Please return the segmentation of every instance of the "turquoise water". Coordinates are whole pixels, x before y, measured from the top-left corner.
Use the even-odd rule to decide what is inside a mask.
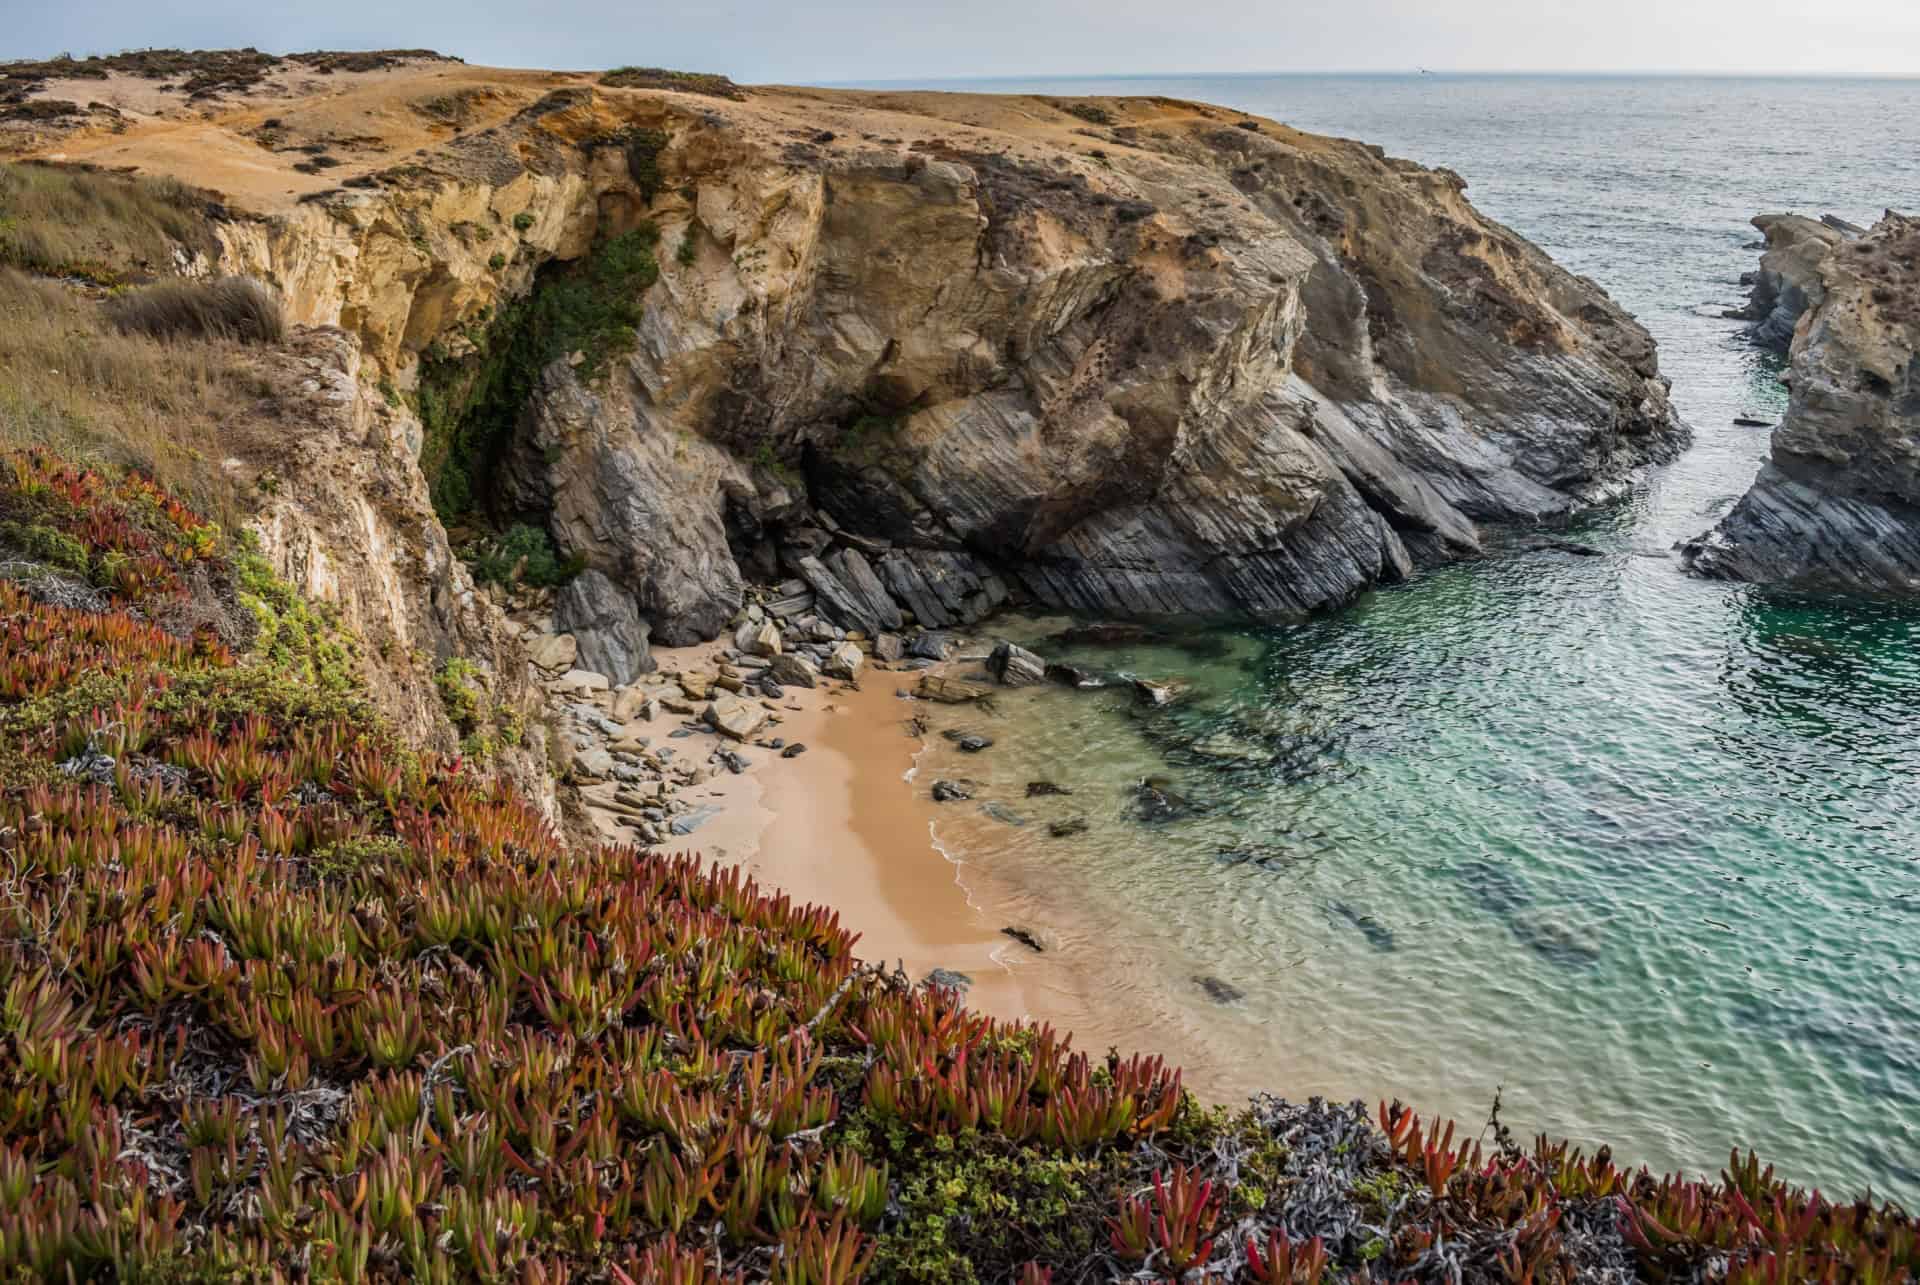
[[[1020,694],[981,723],[1000,743],[978,756],[938,748],[921,778],[970,773],[1000,813],[952,812],[942,842],[1007,887],[1007,911],[1056,936],[1061,958],[1108,957],[1104,987],[1168,1047],[1231,1088],[1393,1093],[1476,1121],[1500,1087],[1508,1122],[1596,1142],[1656,1167],[1715,1171],[1732,1145],[1753,1146],[1799,1180],[1920,1200],[1920,609],[1806,601],[1684,578],[1670,546],[1709,527],[1751,480],[1767,431],[1733,426],[1735,415],[1775,416],[1785,403],[1773,369],[1718,312],[1739,302],[1754,212],[1789,208],[1868,221],[1883,207],[1920,207],[1920,83],[1889,81],[1336,77],[1232,78],[994,83],[989,88],[1057,93],[1156,93],[1223,102],[1462,172],[1478,205],[1604,285],[1652,329],[1697,444],[1683,459],[1569,533],[1603,557],[1509,550],[1431,574],[1294,629],[1189,626],[1159,644],[1078,649],[1078,659],[1108,669],[1191,679],[1195,699],[1170,711],[1142,712],[1122,692]],[[1159,775],[1175,815],[1141,807],[1136,782]],[[1076,792],[1028,800],[1023,783],[1039,776]],[[1009,629],[1038,640],[1062,622],[1016,622]],[[1085,820],[1084,833],[1053,838],[1047,821]]]

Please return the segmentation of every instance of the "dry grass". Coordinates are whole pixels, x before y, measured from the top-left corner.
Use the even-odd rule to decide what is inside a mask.
[[[272,391],[244,347],[225,340],[155,338],[119,332],[107,322],[102,305],[64,286],[0,267],[0,447],[47,446],[74,460],[112,469],[139,468],[227,522],[235,516],[239,499],[221,471],[220,461],[236,450],[260,398]]]
[[[250,277],[230,277],[207,281],[164,282],[111,298],[105,305],[107,319],[123,334],[138,334],[156,338],[220,339],[238,342],[277,343],[284,339],[285,325],[280,301],[268,287]]]
[[[27,164],[0,164],[0,263],[38,273],[81,276],[107,285],[170,274],[175,270],[178,249],[212,256],[218,248],[210,227],[211,195],[170,179],[145,179],[74,168]]]

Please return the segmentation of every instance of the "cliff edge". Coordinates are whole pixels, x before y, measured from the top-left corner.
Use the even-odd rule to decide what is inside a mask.
[[[1920,591],[1920,357],[1920,220],[1889,212],[1865,237],[1836,246],[1818,261],[1819,301],[1802,321],[1792,347],[1790,409],[1773,434],[1771,454],[1750,491],[1712,531],[1683,547],[1687,566],[1697,574],[1812,591],[1911,595]]]
[[[736,87],[714,78],[521,72],[406,60],[319,77],[285,66],[261,84],[170,105],[117,71],[84,86],[101,108],[35,148],[46,157],[197,177],[244,214],[225,225],[223,266],[275,282],[297,321],[341,327],[359,341],[368,375],[421,414],[421,465],[448,522],[532,520],[610,582],[667,643],[712,636],[740,610],[745,582],[787,580],[794,612],[818,610],[850,628],[970,623],[1012,596],[1088,612],[1301,614],[1478,548],[1477,523],[1550,521],[1617,494],[1641,465],[1672,457],[1684,442],[1649,335],[1600,290],[1473,209],[1458,176],[1221,108],[1164,99],[1109,100]],[[34,94],[69,94],[49,72]]]

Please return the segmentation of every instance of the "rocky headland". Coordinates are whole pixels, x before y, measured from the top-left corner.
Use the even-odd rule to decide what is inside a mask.
[[[1805,275],[1783,276],[1772,318],[1780,318],[1788,296],[1804,300],[1806,311],[1792,323],[1789,409],[1773,435],[1770,456],[1751,489],[1713,530],[1682,547],[1687,566],[1697,574],[1819,592],[1910,595],[1920,591],[1920,356],[1920,220],[1889,212],[1869,233],[1855,240],[1802,218],[1781,246],[1774,246],[1781,222],[1768,227],[1770,272],[1787,273],[1783,259]]]
[[[1751,290],[1748,307],[1729,315],[1755,323],[1750,332],[1756,343],[1785,355],[1789,352],[1800,318],[1819,305],[1825,294],[1819,268],[1834,248],[1860,235],[1864,230],[1830,215],[1817,219],[1788,213],[1756,215],[1752,223],[1762,234],[1760,267],[1741,279]]]

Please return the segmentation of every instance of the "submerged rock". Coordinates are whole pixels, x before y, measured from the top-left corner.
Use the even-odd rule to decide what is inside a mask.
[[[1211,999],[1218,1003],[1226,1004],[1236,1002],[1245,998],[1245,992],[1220,978],[1210,975],[1198,975],[1193,978],[1194,983]]]
[[[962,704],[976,702],[986,698],[991,694],[989,689],[981,685],[943,676],[926,675],[919,680],[915,688],[915,695],[922,699],[948,704]]]
[[[1070,837],[1084,833],[1089,829],[1089,823],[1085,817],[1074,817],[1048,823],[1048,832],[1051,837],[1058,838]]]
[[[1025,793],[1028,798],[1051,796],[1068,796],[1074,792],[1051,781],[1033,781],[1027,783]]]
[[[1389,952],[1395,949],[1394,933],[1371,915],[1361,912],[1343,901],[1329,902],[1328,908],[1330,912],[1355,927],[1375,950]]]
[[[931,796],[935,802],[940,803],[971,800],[974,796],[969,784],[948,780],[939,780],[932,783]]]

